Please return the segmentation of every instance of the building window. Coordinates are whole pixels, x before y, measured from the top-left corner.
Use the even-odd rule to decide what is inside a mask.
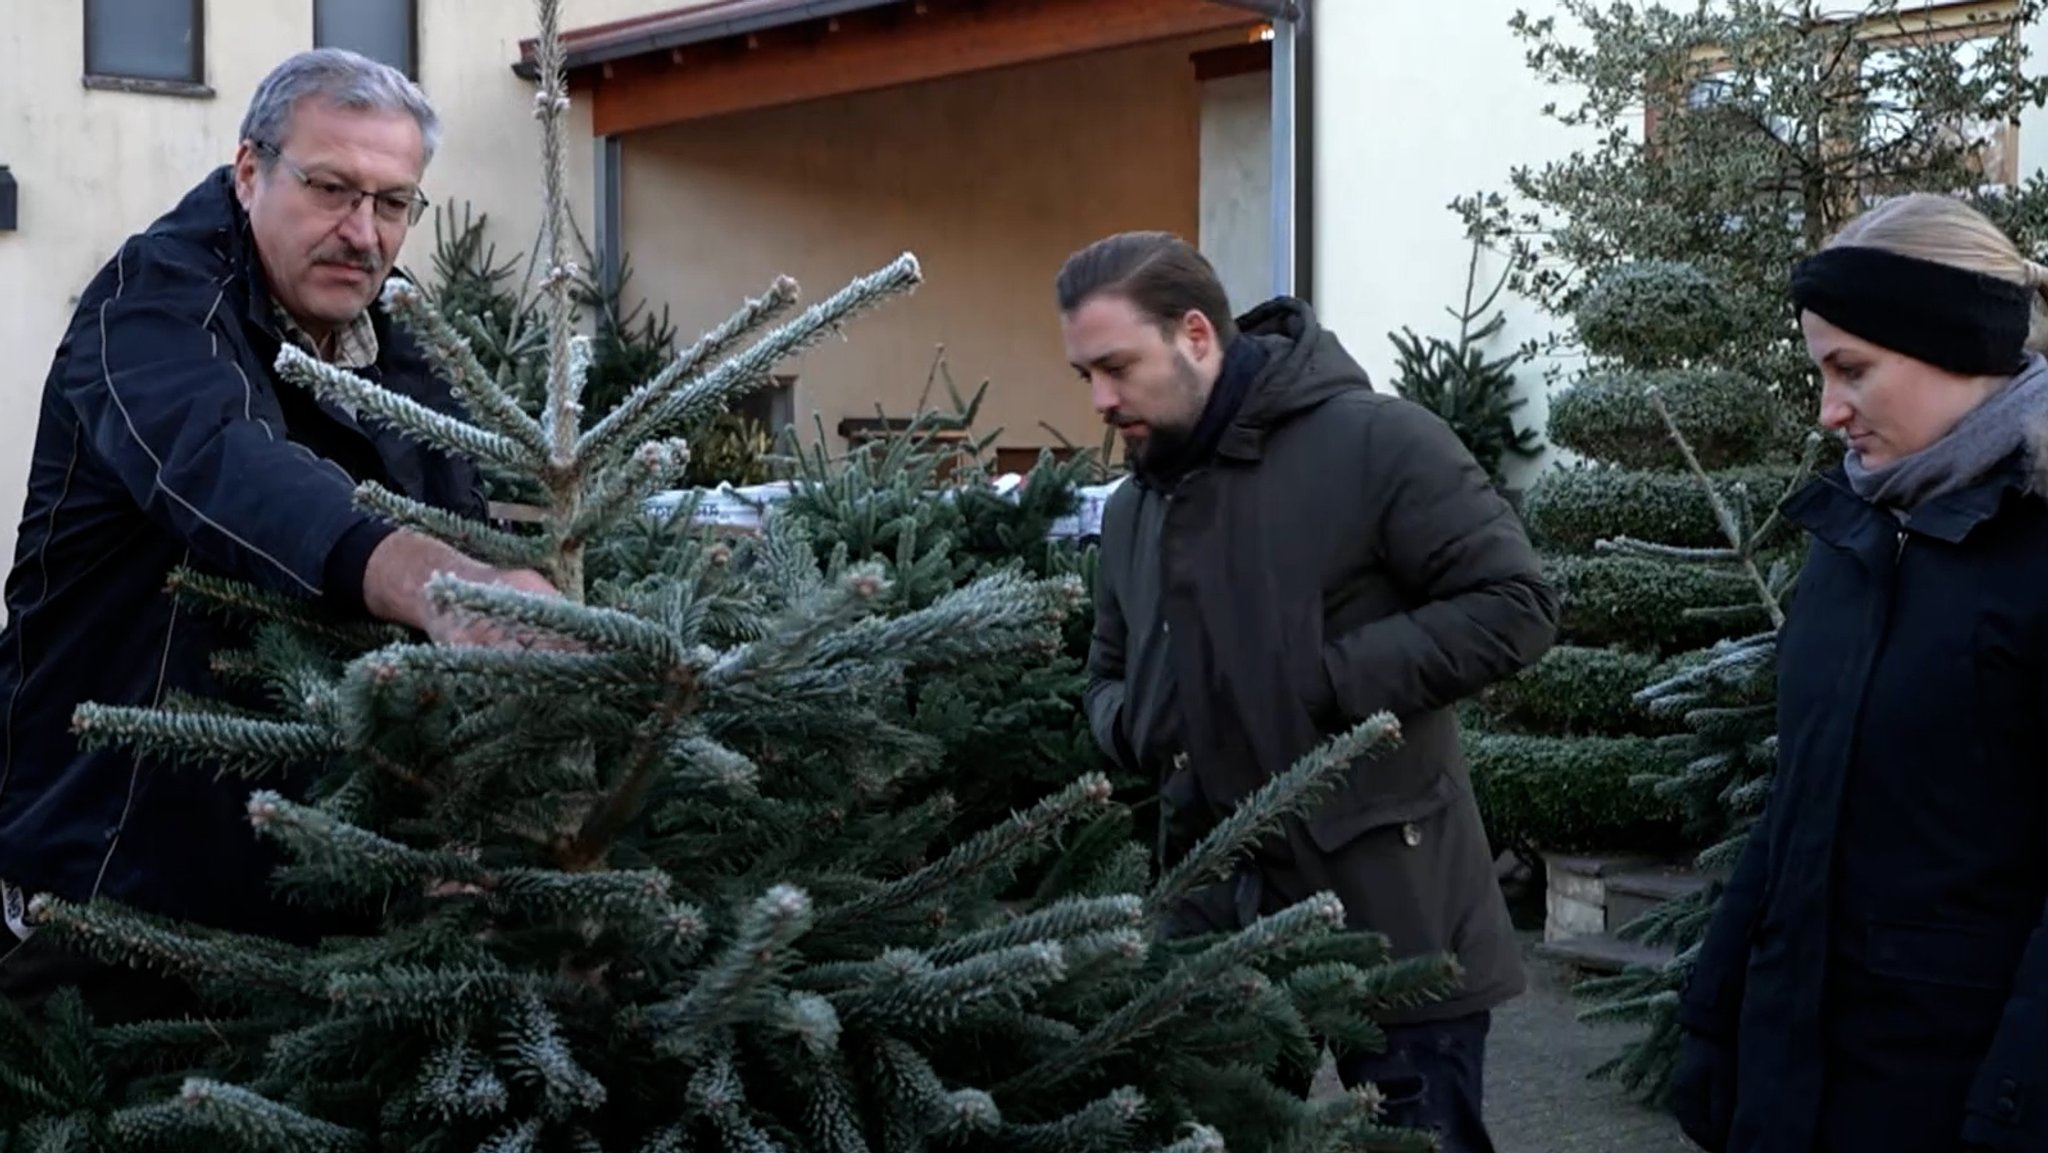
[[[314,46],[346,48],[397,68],[411,78],[417,79],[417,0],[314,0]]]
[[[1814,92],[1842,92],[1844,104],[1861,105],[1867,114],[1855,119],[1829,113],[1810,124],[1785,113],[1760,120],[1754,106],[1769,106],[1768,74],[1774,58],[1731,66],[1726,53],[1711,44],[1692,49],[1694,79],[1681,100],[1646,101],[1644,139],[1654,147],[1662,118],[1733,104],[1740,120],[1782,146],[1785,157],[1823,158],[1826,166],[1846,178],[1908,170],[1932,149],[1959,159],[1976,192],[2020,185],[2017,122],[1954,119],[1936,124],[1925,119],[1896,80],[1911,72],[1930,85],[1943,76],[1942,56],[1948,57],[1946,83],[1962,93],[1998,93],[2005,67],[1990,55],[1994,47],[2010,53],[2020,32],[2014,0],[1929,0],[1906,14],[1828,16],[1791,28],[1821,50],[1815,58],[1822,74],[1802,79]],[[1865,206],[1889,193],[1881,189],[1863,194]]]
[[[212,95],[205,83],[205,14],[203,0],[86,0],[84,7],[85,82],[87,86],[190,95]]]
[[[795,419],[795,375],[778,375],[773,378],[774,383],[755,388],[730,405],[729,410],[737,416],[758,426],[774,442]]]

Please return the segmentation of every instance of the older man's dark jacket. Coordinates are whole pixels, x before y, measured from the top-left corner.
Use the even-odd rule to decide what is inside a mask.
[[[273,856],[254,836],[243,805],[255,786],[297,791],[304,779],[251,781],[134,755],[125,746],[86,751],[72,731],[73,711],[84,702],[147,707],[178,696],[223,697],[209,666],[215,653],[247,643],[239,622],[174,601],[166,592],[167,576],[180,565],[360,614],[364,564],[390,526],[353,505],[356,482],[369,479],[444,508],[480,516],[484,508],[476,470],[382,427],[365,425],[274,373],[282,337],[228,168],[197,185],[174,210],[128,241],[85,289],[46,381],[0,645],[0,875],[20,892],[110,898],[159,914],[283,937],[303,935],[293,909],[269,898],[265,866]],[[448,412],[457,407],[414,343],[377,313],[378,364],[357,373]]]
[[[1517,517],[1446,423],[1415,404],[1373,391],[1364,372],[1302,302],[1281,298],[1241,318],[1239,341],[1253,341],[1262,361],[1208,460],[1168,486],[1141,475],[1120,487],[1105,508],[1088,706],[1098,743],[1137,771],[1156,774],[1173,814],[1168,856],[1181,852],[1247,795],[1330,737],[1385,709],[1400,719],[1404,737],[1398,750],[1359,761],[1336,799],[1260,851],[1253,868],[1184,909],[1189,928],[1225,928],[1328,889],[1343,901],[1352,925],[1388,934],[1398,956],[1450,951],[1464,964],[1465,986],[1452,998],[1394,1015],[1393,1020],[1438,1020],[1490,1008],[1524,988],[1523,969],[1456,734],[1454,704],[1537,660],[1554,641],[1559,607]]]

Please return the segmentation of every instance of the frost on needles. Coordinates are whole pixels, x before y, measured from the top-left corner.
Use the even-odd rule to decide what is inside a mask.
[[[179,573],[168,593],[244,623],[247,645],[214,656],[223,682],[260,690],[265,709],[186,699],[150,710],[82,705],[74,723],[86,745],[127,747],[243,791],[251,827],[282,850],[278,889],[362,927],[301,946],[152,917],[110,902],[34,901],[30,918],[65,949],[188,984],[202,1011],[186,1020],[98,1022],[84,996],[67,989],[37,1021],[0,1005],[0,1136],[6,1149],[204,1151],[744,1151],[1418,1149],[1430,1138],[1376,1127],[1371,1087],[1309,1103],[1296,1092],[1325,1049],[1379,1044],[1374,1011],[1441,997],[1459,978],[1448,957],[1390,961],[1383,937],[1344,930],[1340,904],[1321,894],[1230,935],[1167,940],[1162,916],[1181,895],[1228,876],[1236,858],[1399,736],[1390,717],[1370,719],[1276,778],[1171,872],[1141,892],[1083,875],[1064,893],[1019,897],[1007,882],[1026,861],[1062,852],[1061,835],[1113,804],[1108,780],[1088,774],[970,837],[950,836],[944,794],[904,788],[934,772],[936,743],[907,724],[904,679],[998,664],[1057,645],[1061,621],[1085,602],[1080,582],[996,568],[914,608],[890,597],[883,565],[819,563],[796,515],[771,514],[758,537],[729,540],[686,526],[678,546],[634,563],[603,546],[638,529],[644,499],[677,476],[691,425],[764,382],[774,365],[919,282],[908,255],[798,313],[795,283],[783,278],[588,428],[578,398],[588,350],[568,322],[576,270],[563,259],[561,54],[554,0],[541,0],[539,99],[552,262],[544,286],[546,396],[538,413],[522,410],[423,293],[395,283],[385,301],[456,385],[467,415],[455,420],[288,350],[279,368],[317,393],[535,483],[548,497],[537,525],[471,524],[365,485],[361,503],[491,561],[539,566],[566,594],[559,601],[443,578],[430,588],[437,602],[510,625],[543,643],[509,650],[447,647],[199,573]],[[283,770],[317,768],[310,792],[288,794]]]

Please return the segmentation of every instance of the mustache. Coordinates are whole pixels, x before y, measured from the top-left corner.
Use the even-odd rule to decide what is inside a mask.
[[[316,252],[313,257],[314,263],[350,266],[357,268],[369,275],[374,275],[378,270],[381,262],[375,253],[347,247]]]
[[[1104,422],[1112,427],[1125,428],[1141,423],[1138,419],[1126,416],[1118,412],[1113,412],[1103,415]]]

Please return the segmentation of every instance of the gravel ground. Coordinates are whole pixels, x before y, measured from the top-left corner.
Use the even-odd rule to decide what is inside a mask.
[[[1498,1153],[1699,1153],[1668,1117],[1633,1101],[1614,1082],[1589,1080],[1587,1073],[1612,1056],[1627,1035],[1624,1027],[1591,1026],[1575,1019],[1579,1006],[1570,993],[1571,969],[1530,953],[1540,933],[1522,933],[1531,986],[1525,994],[1496,1011],[1488,1048],[1486,1115]],[[1313,1089],[1318,1093],[1341,1092],[1333,1065],[1327,1062]]]
[[[1668,1117],[1632,1100],[1613,1082],[1589,1080],[1585,1074],[1613,1055],[1627,1037],[1626,1027],[1591,1026],[1575,1019],[1580,1006],[1569,993],[1570,969],[1529,955],[1530,991],[1496,1011],[1488,1052],[1486,1114],[1499,1153],[1699,1153]],[[1537,934],[1524,934],[1525,955]]]

